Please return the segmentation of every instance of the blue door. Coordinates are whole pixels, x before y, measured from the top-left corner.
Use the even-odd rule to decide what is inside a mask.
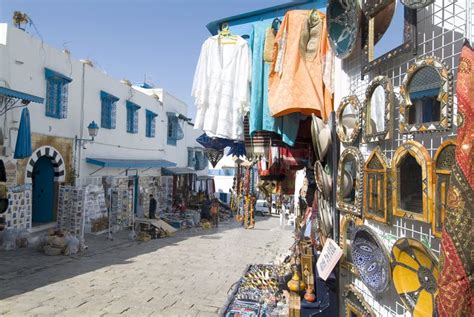
[[[33,195],[32,218],[32,223],[47,223],[53,221],[53,211],[54,189],[54,168],[51,160],[47,157],[43,156],[36,162],[33,168],[33,174],[32,178],[33,182]]]

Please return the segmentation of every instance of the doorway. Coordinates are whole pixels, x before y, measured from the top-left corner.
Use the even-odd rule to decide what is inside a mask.
[[[35,162],[33,169],[32,178],[33,190],[32,221],[33,225],[52,222],[54,213],[53,211],[54,203],[54,190],[55,186],[54,181],[54,167],[50,158],[46,156],[42,156]]]

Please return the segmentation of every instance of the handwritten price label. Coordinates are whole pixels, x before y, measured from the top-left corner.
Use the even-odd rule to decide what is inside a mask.
[[[319,275],[321,279],[326,280],[341,257],[343,253],[342,249],[336,244],[334,240],[328,238],[325,243],[322,251],[318,259],[316,264]]]

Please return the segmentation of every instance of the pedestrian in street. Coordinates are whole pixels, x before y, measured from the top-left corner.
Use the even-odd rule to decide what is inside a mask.
[[[218,198],[214,198],[211,205],[211,212],[212,222],[213,226],[218,227],[219,208],[219,203],[217,199]]]
[[[149,209],[149,218],[152,219],[156,219],[156,215],[157,203],[156,199],[154,198],[152,194],[150,194]]]

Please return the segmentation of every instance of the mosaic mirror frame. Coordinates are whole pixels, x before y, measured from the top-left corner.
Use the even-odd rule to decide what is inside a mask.
[[[379,57],[375,59],[373,58],[374,54],[375,39],[373,23],[374,25],[374,18],[372,17],[367,18],[363,17],[362,29],[363,29],[362,34],[368,34],[361,37],[362,42],[361,45],[362,49],[361,74],[363,75],[375,69],[385,63],[403,54],[408,53],[415,55],[417,54],[417,10],[406,7],[404,9],[404,24],[403,43]]]
[[[329,43],[333,51],[338,58],[343,59],[350,56],[356,46],[360,30],[361,10],[359,5],[359,1],[355,0],[340,1],[338,0],[330,0],[327,5],[326,12],[326,16],[327,30]],[[342,44],[346,41],[345,45]]]
[[[361,106],[358,97],[354,95],[350,95],[352,96],[347,96],[342,99],[337,110],[336,115],[336,121],[337,119],[336,128],[336,132],[341,142],[346,145],[350,145],[354,143],[357,139],[359,132],[361,128]],[[342,123],[342,116],[345,108],[350,105],[354,106],[353,107],[355,112],[355,123],[354,128],[351,134],[349,135],[346,134],[345,129]]]
[[[404,6],[409,8],[412,9],[420,9],[425,7],[435,2],[435,0],[400,0],[400,1]]]
[[[399,129],[400,133],[422,133],[438,131],[445,131],[451,128],[453,119],[453,76],[449,67],[438,58],[433,56],[426,56],[416,60],[413,64],[410,65],[406,73],[401,86],[400,87],[400,93],[401,99],[399,117]],[[435,69],[439,75],[442,82],[438,96],[438,100],[440,101],[440,121],[432,122],[428,122],[413,124],[408,123],[409,108],[412,104],[409,93],[409,87],[412,79],[416,72],[424,67],[431,67]]]
[[[441,144],[437,150],[433,159],[435,172],[434,174],[435,180],[434,178],[433,192],[434,194],[432,222],[432,231],[436,238],[441,238],[442,228],[446,214],[447,204],[448,190],[450,183],[450,177],[454,165],[456,164],[455,151],[457,143],[454,139],[448,139]]]
[[[357,147],[349,146],[341,153],[338,169],[337,183],[336,196],[336,202],[337,208],[343,211],[354,215],[362,218],[362,206],[363,184],[363,169],[364,159],[360,151]],[[354,175],[356,184],[354,185],[355,195],[354,204],[344,202],[343,192],[342,188],[344,179],[344,166],[345,160],[349,155],[354,157],[356,166],[356,175]]]
[[[388,160],[379,147],[376,147],[372,152],[366,161],[364,169],[364,217],[381,223],[388,224],[390,223],[391,198],[391,186],[390,177],[391,179],[390,165]]]
[[[370,82],[367,88],[366,93],[366,98],[364,107],[364,111],[362,112],[363,120],[363,134],[365,142],[375,142],[387,139],[390,139],[391,135],[392,121],[392,108],[394,99],[393,86],[391,80],[386,76],[377,76]],[[367,132],[369,121],[371,118],[370,112],[371,110],[371,102],[372,96],[375,91],[375,89],[380,86],[383,88],[385,93],[384,114],[384,130],[380,132],[369,133]]]
[[[342,296],[344,299],[344,310],[345,308],[344,317],[353,317],[354,315],[358,317],[375,317],[376,315],[369,304],[365,300],[362,294],[355,285],[351,284],[345,286]]]
[[[349,271],[356,276],[358,276],[358,272],[352,262],[349,261],[347,256],[349,249],[347,243],[347,239],[351,239],[351,236],[348,236],[347,230],[349,225],[354,222],[354,227],[359,226],[363,224],[363,220],[360,218],[349,214],[345,214],[347,215],[342,216],[340,226],[340,239],[339,244],[342,250],[343,250],[343,254],[341,258],[341,267]]]
[[[431,215],[433,179],[432,170],[432,162],[429,154],[423,145],[410,139],[398,147],[394,154],[392,161],[392,182],[393,186],[392,191],[392,195],[393,215],[400,217],[430,223],[430,215]],[[413,156],[421,169],[422,185],[422,213],[405,210],[401,207],[400,194],[401,196],[401,184],[399,167],[407,155]]]
[[[395,0],[364,0],[362,6],[362,10],[365,16],[368,17],[373,17],[388,5],[390,4]]]

